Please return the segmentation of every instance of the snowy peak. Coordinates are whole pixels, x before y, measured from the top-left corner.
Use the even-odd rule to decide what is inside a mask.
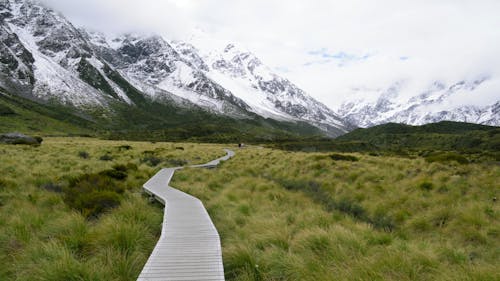
[[[466,122],[497,126],[500,125],[500,117],[495,109],[498,108],[498,101],[492,105],[481,106],[464,104],[460,99],[461,98],[474,95],[481,86],[490,79],[487,75],[479,78],[468,80],[462,80],[448,85],[444,82],[440,81],[435,81],[429,84],[429,86],[413,96],[402,95],[407,91],[405,81],[399,81],[387,89],[372,94],[378,95],[378,99],[366,100],[360,99],[344,102],[338,110],[339,115],[360,127],[368,127],[385,123],[392,122],[403,123],[413,125],[419,125],[437,122],[445,120]]]
[[[216,48],[204,49],[207,45],[188,42],[172,42],[158,35],[127,34],[111,37],[100,33],[76,28],[60,14],[33,0],[0,0],[0,85],[10,92],[45,100],[52,100],[81,109],[103,108],[112,116],[112,104],[122,103],[132,106],[144,105],[149,101],[174,103],[183,108],[200,107],[210,112],[237,118],[253,119],[258,115],[282,121],[305,122],[317,127],[334,136],[344,133],[350,128],[331,110],[308,95],[290,81],[275,74],[253,54],[233,44],[220,45]]]
[[[41,5],[33,1],[29,1],[9,0],[8,5],[12,16],[5,19],[12,25],[31,35],[40,52],[45,55],[54,59],[63,65],[67,65],[71,59],[82,57],[88,57],[92,56],[90,47],[78,31],[72,24],[63,17],[52,10]]]
[[[234,44],[227,44],[220,49],[213,49],[201,55],[211,70],[206,72],[210,77],[232,92],[236,96],[245,101],[255,113],[268,117],[283,120],[298,120],[310,123],[333,135],[343,134],[352,127],[339,118],[333,111],[310,96],[288,80],[274,73],[251,52],[239,48]],[[217,45],[208,42],[207,45]]]

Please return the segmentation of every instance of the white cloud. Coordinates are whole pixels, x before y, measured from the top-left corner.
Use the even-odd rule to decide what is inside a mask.
[[[479,75],[490,75],[494,81],[486,86],[480,97],[475,97],[471,102],[483,103],[492,100],[500,100],[500,83],[495,82],[500,75],[500,15],[500,1],[492,0],[385,0],[381,1],[337,0],[175,0],[44,0],[78,24],[113,32],[145,30],[159,32],[173,39],[183,39],[196,27],[202,28],[211,36],[241,43],[251,50],[266,63],[295,82],[313,96],[333,107],[351,93],[352,87],[383,88],[400,79],[412,81],[407,94],[417,91],[436,78],[451,84],[462,79],[473,79]],[[324,49],[327,54],[351,54],[355,59],[345,59],[341,64],[337,58],[324,58],[310,52]],[[365,59],[358,59],[366,54],[371,55]],[[463,100],[470,102],[470,96]]]

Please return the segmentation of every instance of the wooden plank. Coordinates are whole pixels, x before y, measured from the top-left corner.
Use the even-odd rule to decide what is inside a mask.
[[[224,274],[220,241],[220,237],[203,204],[199,199],[169,186],[175,171],[183,167],[175,167],[162,169],[142,186],[146,192],[152,195],[159,201],[165,205],[161,236],[137,280],[141,281],[154,280],[196,280],[219,281],[224,280]],[[211,168],[217,166],[221,161],[225,161],[234,156],[234,151],[225,150],[227,154],[223,157],[204,164],[190,166],[201,168]]]

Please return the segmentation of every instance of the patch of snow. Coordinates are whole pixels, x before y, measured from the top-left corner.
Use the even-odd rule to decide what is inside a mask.
[[[71,104],[77,106],[93,104],[96,105],[104,105],[104,101],[100,98],[100,94],[94,89],[79,79],[76,74],[67,70],[57,63],[52,58],[45,55],[40,52],[36,43],[36,39],[25,29],[21,28],[9,23],[9,27],[16,33],[23,44],[32,54],[34,59],[34,74],[36,80],[34,90],[34,95],[43,98],[56,98],[66,104]]]

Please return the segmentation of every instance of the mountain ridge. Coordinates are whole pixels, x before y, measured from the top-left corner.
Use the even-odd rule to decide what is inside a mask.
[[[338,115],[359,127],[369,127],[386,123],[402,123],[412,125],[420,125],[442,121],[455,121],[500,126],[500,99],[490,104],[481,106],[464,104],[456,101],[459,96],[472,96],[477,95],[477,90],[491,79],[487,75],[475,79],[461,80],[455,83],[449,84],[436,80],[415,95],[407,97],[402,97],[407,83],[403,81],[399,81],[386,88],[372,94],[378,98],[369,100],[361,98],[353,98],[349,101],[344,102],[337,110]]]
[[[312,98],[286,80],[273,74],[272,85],[268,83],[264,86],[268,93],[267,98],[276,114],[270,114],[248,104],[251,99],[243,99],[216,80],[212,73],[215,65],[204,62],[207,58],[199,55],[196,48],[182,48],[179,43],[170,42],[158,35],[124,34],[110,40],[96,33],[76,28],[61,15],[37,1],[27,0],[1,0],[0,6],[2,38],[11,38],[12,43],[5,41],[1,50],[2,61],[7,62],[3,70],[2,86],[9,92],[46,101],[50,100],[85,111],[101,108],[102,117],[113,118],[115,104],[135,106],[146,101],[164,103],[180,108],[204,110],[211,113],[238,119],[250,119],[261,118],[293,123],[306,122],[331,136],[336,136],[346,132],[351,126],[343,122],[334,112]],[[289,91],[293,91],[294,100],[286,100]],[[307,107],[302,104],[315,106],[315,108]]]

